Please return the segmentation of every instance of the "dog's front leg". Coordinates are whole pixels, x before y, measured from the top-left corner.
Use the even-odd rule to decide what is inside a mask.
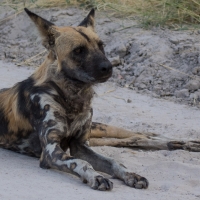
[[[127,185],[138,189],[147,188],[149,184],[146,178],[143,177],[135,173],[131,172],[123,165],[119,163],[110,158],[105,157],[94,152],[90,147],[85,144],[79,143],[72,141],[70,145],[70,149],[71,155],[72,155],[77,158],[85,160],[91,164],[94,168],[95,170],[104,172],[111,175],[112,176],[120,179],[124,181]]]
[[[94,170],[92,166],[87,162],[83,160],[79,159],[77,159],[68,155],[62,150],[60,146],[61,130],[53,128],[52,129],[49,127],[47,125],[45,129],[43,126],[43,135],[40,139],[42,144],[42,150],[43,148],[42,154],[40,160],[40,167],[43,168],[51,168],[66,172],[71,172],[74,174],[78,175],[83,181],[84,182],[89,184],[91,188],[101,190],[111,190],[113,186],[112,182],[105,178]]]
[[[71,137],[68,128],[65,110],[63,112],[63,108],[59,103],[55,102],[51,95],[43,94],[42,95],[38,94],[31,95],[32,105],[34,111],[32,117],[32,123],[39,137],[40,142],[42,149],[42,153],[40,159],[40,168],[53,168],[62,171],[67,172],[71,172],[79,176],[83,181],[88,183],[93,189],[104,190],[111,190],[113,186],[112,182],[105,178],[94,170],[92,166],[87,162],[83,160],[71,157],[63,151],[60,145],[63,138]]]

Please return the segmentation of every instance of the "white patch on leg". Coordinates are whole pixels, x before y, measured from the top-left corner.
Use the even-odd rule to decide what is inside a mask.
[[[76,166],[73,170],[73,172],[75,172],[80,175],[81,179],[83,180],[87,180],[90,186],[92,187],[95,182],[95,178],[98,176],[103,176],[101,175],[93,169],[93,167],[87,162],[83,160],[79,159],[73,159],[64,161],[59,160],[55,163],[60,166],[62,165],[66,165],[70,170],[70,166],[73,162],[74,164],[75,162]]]
[[[58,122],[55,117],[54,112],[57,112],[63,114],[63,107],[62,109],[61,105],[54,101],[54,100],[50,95],[44,94],[35,94],[31,96],[31,98],[32,102],[35,96],[39,96],[40,100],[39,102],[41,110],[42,108],[43,110],[46,105],[49,105],[49,109],[50,110],[46,111],[46,115],[43,121],[44,122],[49,122],[47,121],[52,120],[57,122],[56,123],[56,125],[52,127],[47,127],[46,129],[46,133],[51,129],[57,129],[62,132],[64,132],[64,126],[67,126],[67,122],[66,124],[61,123],[63,122]]]
[[[50,106],[48,111],[46,112],[46,116],[43,121],[46,122],[48,122],[50,120],[57,121],[55,126],[52,127],[55,129],[57,129],[61,131],[62,132],[64,131],[64,124],[55,120],[57,119],[55,117],[54,112],[58,112],[62,114],[63,114],[62,111],[63,113],[63,108],[56,102],[48,95],[41,95],[40,98],[40,104],[43,109],[44,109],[45,105],[49,104],[48,105]],[[52,128],[51,126],[46,132],[48,132],[48,130]],[[65,125],[66,126],[67,126],[67,122]]]
[[[54,144],[49,144],[46,146],[46,150],[49,154],[51,157],[54,150],[55,150],[56,144],[57,143],[52,143]]]

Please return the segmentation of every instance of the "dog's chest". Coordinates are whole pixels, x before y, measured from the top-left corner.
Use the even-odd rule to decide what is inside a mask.
[[[68,128],[67,128],[68,130],[66,134],[68,135],[66,136],[70,136],[79,137],[82,133],[83,132],[90,127],[91,123],[92,113],[89,111],[78,115],[71,119],[69,118],[67,118],[67,122]]]
[[[82,132],[90,127],[92,115],[91,100],[91,95],[87,95],[73,94],[74,95],[66,96],[66,97],[64,101],[64,104],[62,104],[62,109],[63,107],[65,114],[65,118],[66,130],[66,136],[73,136],[78,137]]]
[[[68,95],[66,95],[65,102],[65,110],[67,123],[68,127],[68,131],[70,135],[76,134],[78,131],[84,129],[88,127],[86,126],[90,126],[90,122],[92,117],[92,113],[91,102],[93,94],[93,90],[89,89],[89,90],[76,93],[68,93]]]

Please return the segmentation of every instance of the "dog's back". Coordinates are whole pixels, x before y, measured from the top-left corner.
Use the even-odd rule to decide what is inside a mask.
[[[35,133],[31,119],[34,115],[40,115],[37,117],[43,117],[44,113],[39,112],[39,103],[31,99],[31,95],[35,93],[39,93],[43,94],[47,93],[51,90],[53,90],[51,86],[42,82],[44,76],[46,76],[46,70],[51,62],[52,64],[52,59],[49,54],[44,62],[32,76],[10,88],[1,89],[0,92],[0,147],[12,150],[17,152],[39,157],[41,153],[41,148],[39,140],[38,134]],[[40,84],[40,86],[37,85]]]
[[[0,96],[0,146],[7,149],[13,150],[17,152],[29,154],[30,155],[39,156],[38,148],[41,152],[40,143],[35,142],[34,143],[33,138],[39,142],[38,136],[34,132],[33,127],[30,120],[31,114],[31,106],[33,109],[33,104],[30,99],[31,92],[34,88],[33,83],[34,85],[34,80],[30,77],[22,82],[17,83],[14,87],[7,89],[1,91]],[[37,155],[33,155],[35,150]],[[33,141],[34,145],[32,145]]]

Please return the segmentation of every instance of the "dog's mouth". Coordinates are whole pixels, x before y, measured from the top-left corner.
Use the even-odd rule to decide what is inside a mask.
[[[102,83],[107,81],[112,75],[112,70],[109,74],[98,79],[97,78],[97,82]]]
[[[93,70],[87,71],[86,71],[83,69],[74,69],[68,68],[65,62],[62,62],[62,71],[64,74],[66,78],[76,81],[80,81],[80,82],[93,84],[98,83],[102,83],[107,81],[112,75],[112,68],[110,69],[106,72],[99,71],[97,70],[94,72]]]

